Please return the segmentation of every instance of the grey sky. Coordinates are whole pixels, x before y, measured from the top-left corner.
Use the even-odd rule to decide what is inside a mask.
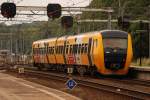
[[[0,4],[4,2],[7,2],[8,1],[16,3],[17,6],[45,6],[49,3],[58,3],[62,5],[63,7],[66,6],[64,7],[69,6],[84,6],[82,7],[89,5],[89,2],[92,0],[0,0]]]
[[[47,6],[48,3],[58,3],[63,7],[71,7],[69,6],[74,7],[83,7],[88,6],[91,1],[92,0],[0,0],[0,4],[2,4],[4,2],[10,1],[8,2],[13,2],[18,6]],[[39,21],[46,20],[48,19],[47,16],[15,16],[14,20],[15,18],[15,20],[19,19],[20,21],[20,19],[25,20],[34,21],[38,20]],[[14,22],[6,21],[5,23],[9,25],[10,24],[21,23],[23,22]],[[3,18],[0,14],[0,19],[5,19],[7,18]]]

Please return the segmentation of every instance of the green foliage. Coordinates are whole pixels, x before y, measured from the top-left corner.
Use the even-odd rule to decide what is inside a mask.
[[[15,40],[18,39],[20,44],[24,37],[25,44],[24,49],[25,47],[24,53],[31,53],[31,45],[33,41],[45,38],[49,38],[59,36],[70,34],[78,33],[79,34],[78,32],[96,31],[97,30],[107,29],[107,23],[92,22],[88,23],[77,23],[77,21],[75,17],[74,19],[74,24],[72,28],[66,30],[61,27],[61,21],[60,19],[50,20],[47,22],[35,22],[27,24],[24,23],[24,24],[17,25],[7,26],[5,24],[1,23],[0,26],[0,32],[3,33],[10,33],[10,32],[15,34],[14,38],[13,45],[15,45]],[[128,15],[134,20],[138,19],[143,19],[148,20],[150,15],[149,9],[150,7],[150,0],[98,0],[93,0],[89,6],[87,7],[90,8],[100,8],[107,9],[110,7],[114,9],[114,13],[112,13],[112,19],[117,19],[118,16],[123,15]],[[108,13],[104,12],[84,12],[80,15],[82,20],[85,19],[108,19]],[[140,46],[139,45],[139,35],[137,32],[136,34],[132,34],[133,36],[134,42],[133,40],[134,45]],[[135,33],[138,28],[139,30],[139,25],[137,24],[131,24],[130,28],[128,29],[132,32],[130,33]],[[117,23],[112,23],[112,29],[119,29],[119,27],[117,25]],[[147,51],[147,40],[145,40],[144,39],[143,44],[146,48],[145,48]],[[15,46],[13,49],[13,52],[15,52]],[[138,54],[140,51],[136,50],[139,51],[134,54]],[[120,8],[119,5],[119,1],[120,1]],[[21,48],[21,43],[20,46]]]

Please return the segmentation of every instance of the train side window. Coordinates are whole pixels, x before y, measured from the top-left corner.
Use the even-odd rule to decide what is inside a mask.
[[[59,46],[57,46],[56,49],[56,54],[58,54]]]
[[[66,49],[66,54],[68,54],[68,48],[69,46],[67,44]]]
[[[53,54],[53,48],[51,46],[50,50],[50,54]]]
[[[41,53],[41,48],[38,48],[38,51],[40,55]]]
[[[78,46],[78,54],[82,53],[81,52],[81,49],[82,45],[80,43]]]
[[[82,53],[84,52],[84,44],[82,44],[81,54]]]
[[[38,53],[41,54],[41,48],[38,48]]]
[[[37,55],[38,53],[38,49],[37,47],[35,52],[36,52]]]
[[[43,51],[41,47],[41,54],[43,54]]]
[[[49,54],[51,54],[51,47],[49,47]]]
[[[60,46],[60,54],[62,54],[62,46]]]
[[[77,45],[75,43],[73,46],[73,53],[76,54],[77,50]]]
[[[42,54],[44,54],[44,50],[46,49],[42,48]]]
[[[51,47],[51,54],[53,54],[54,50],[53,48],[55,47]]]
[[[53,47],[51,47],[51,54],[53,54]]]
[[[64,51],[65,49],[63,44],[62,49],[62,54],[64,54]]]
[[[75,45],[74,43],[72,53],[75,54]]]
[[[64,48],[64,46],[62,46],[61,50],[61,54],[63,54]]]
[[[61,46],[59,46],[59,55],[61,51]]]
[[[39,53],[40,55],[41,53],[41,48],[38,49]]]
[[[46,49],[42,48],[42,54],[44,54],[44,50]]]
[[[35,47],[35,54],[37,54],[37,49]]]
[[[43,54],[45,54],[45,46],[43,49]]]
[[[57,54],[59,54],[59,47],[58,45]]]
[[[60,55],[62,51],[62,46],[60,46]]]
[[[40,54],[39,48],[37,48],[37,54]]]
[[[72,54],[72,49],[73,49],[71,44],[70,47],[70,54]]]
[[[84,53],[87,53],[88,49],[88,45],[86,44],[85,43]]]
[[[59,54],[61,54],[61,46],[59,46]]]
[[[51,47],[50,50],[50,54],[53,54],[53,47]]]

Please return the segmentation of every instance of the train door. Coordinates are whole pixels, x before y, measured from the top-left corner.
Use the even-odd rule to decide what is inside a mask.
[[[93,40],[90,36],[88,44],[88,55],[89,65],[92,66],[92,59],[91,48],[93,47],[92,44]]]

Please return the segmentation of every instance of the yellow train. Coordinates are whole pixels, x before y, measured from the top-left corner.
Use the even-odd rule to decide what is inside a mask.
[[[66,71],[68,67],[70,67],[74,69],[74,70],[82,75],[87,72],[92,74],[95,72],[99,72],[100,74],[107,75],[125,75],[128,73],[128,69],[132,59],[133,54],[132,51],[132,42],[131,35],[128,33],[123,31],[117,30],[104,30],[102,31],[92,32],[88,32],[83,34],[75,35],[70,35],[47,39],[40,40],[33,42],[32,46],[33,54],[33,61],[35,66],[38,66],[38,68],[41,68],[45,66],[55,70]]]

